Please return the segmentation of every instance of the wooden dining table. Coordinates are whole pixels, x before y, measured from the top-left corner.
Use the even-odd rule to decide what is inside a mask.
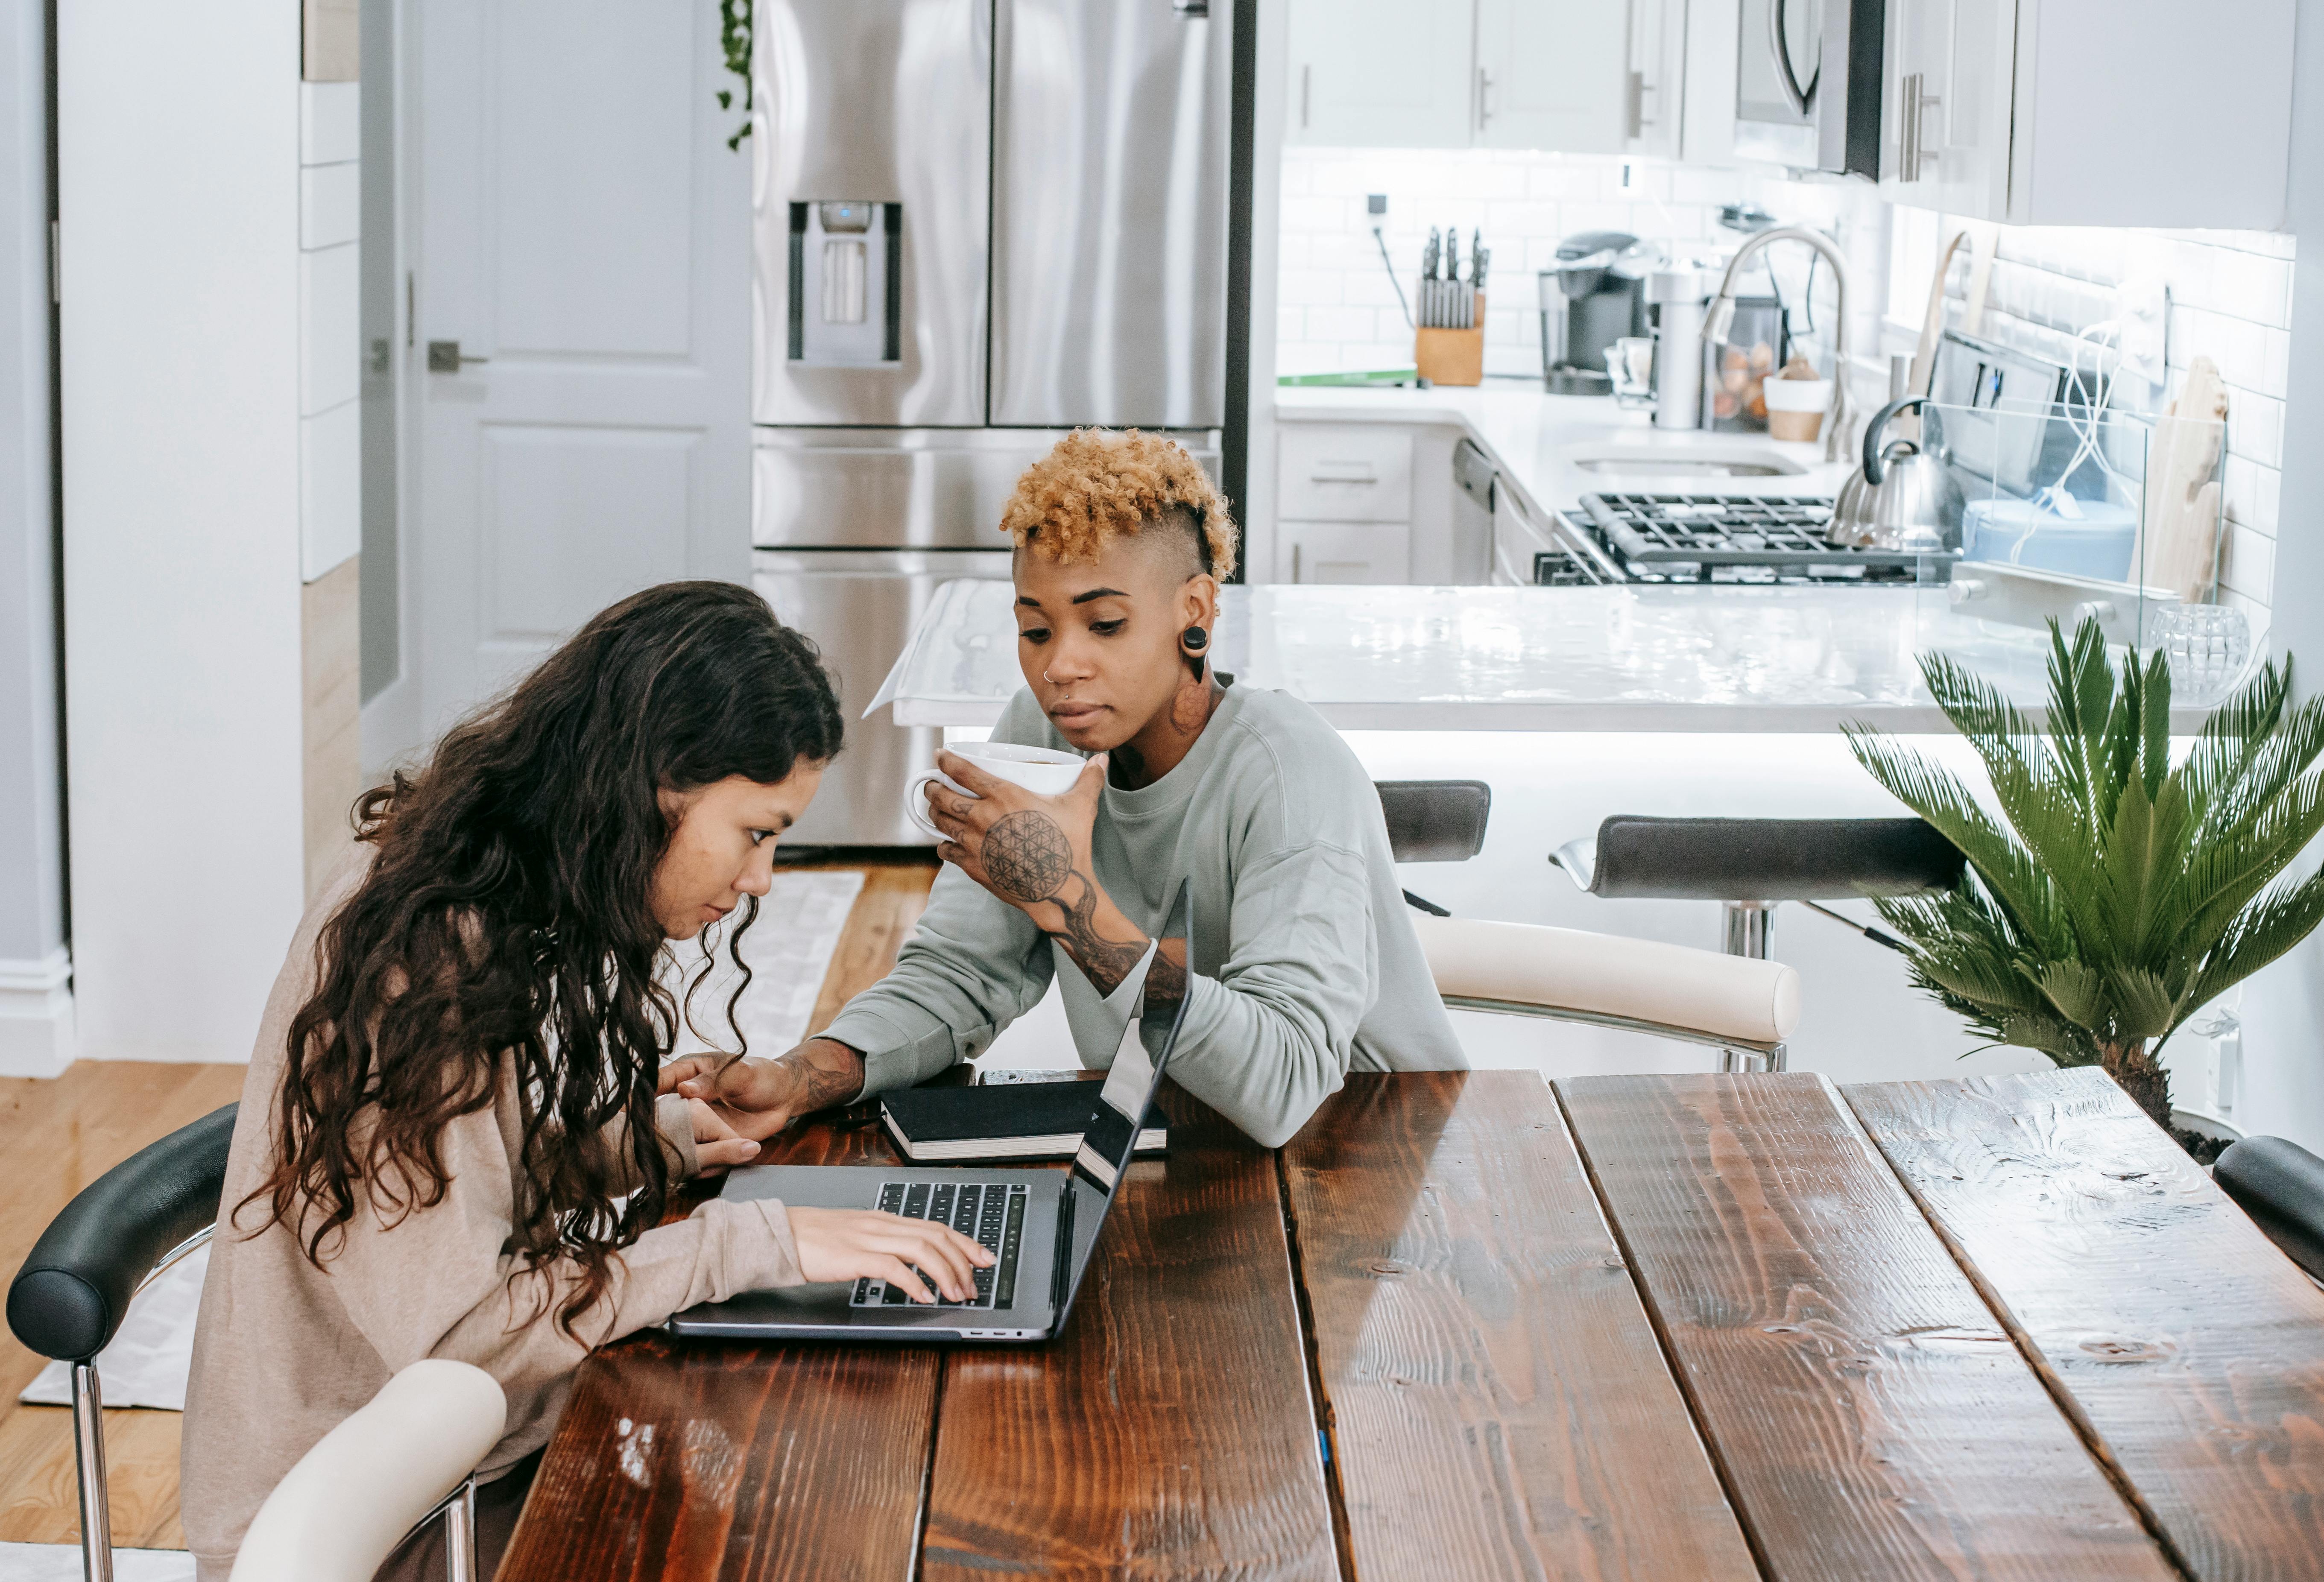
[[[2025,1581],[2324,1577],[2324,1294],[2098,1070],[1837,1087],[1813,1073],[1584,1077],[1548,1082],[1526,1072],[1357,1075],[1282,1149],[1262,1149],[1175,1088],[1167,1158],[1133,1164],[1065,1334],[1044,1347],[953,1348],[684,1342],[650,1331],[600,1349],[582,1368],[499,1575],[504,1582],[739,1578],[2022,1578]],[[889,1162],[884,1135],[861,1112],[805,1127],[769,1151],[773,1164]]]

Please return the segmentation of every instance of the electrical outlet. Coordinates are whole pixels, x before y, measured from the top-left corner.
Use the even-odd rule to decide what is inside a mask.
[[[1376,224],[1387,216],[1388,206],[1388,195],[1375,193],[1367,196],[1367,213]]]
[[[2115,289],[2114,317],[2121,327],[2119,373],[2158,388],[2166,382],[2168,290],[2160,275],[2141,273],[2126,280]]]

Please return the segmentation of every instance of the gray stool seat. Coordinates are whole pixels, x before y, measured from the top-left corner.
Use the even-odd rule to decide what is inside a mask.
[[[2287,1139],[2271,1136],[2252,1136],[2236,1141],[2222,1152],[2213,1166],[2213,1179],[2292,1259],[2316,1279],[2324,1280],[2324,1160]]]
[[[1601,897],[1772,902],[1906,895],[1952,888],[1960,882],[1965,862],[1958,849],[1924,821],[1915,817],[1844,819],[1674,818],[1614,814],[1602,823],[1595,841],[1571,842],[1553,858],[1584,889]]]
[[[1480,852],[1489,816],[1492,796],[1489,785],[1479,780],[1417,780],[1374,782],[1380,799],[1394,860],[1399,863],[1466,861]]]

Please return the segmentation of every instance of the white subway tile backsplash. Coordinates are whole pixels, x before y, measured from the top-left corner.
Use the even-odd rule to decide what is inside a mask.
[[[2245,528],[2230,524],[2227,529],[2221,554],[2220,580],[2225,586],[2264,602],[2268,599],[2273,584],[2274,540]]]
[[[1342,301],[1342,284],[1349,277],[1338,270],[1283,269],[1277,274],[1277,299],[1279,303],[1304,307],[1311,305],[1337,305]]]
[[[1305,314],[1305,332],[1308,338],[1315,340],[1369,342],[1379,338],[1377,310],[1370,307],[1355,308],[1342,306],[1310,306]],[[1408,345],[1406,359],[1409,361]]]
[[[1600,170],[1595,165],[1579,164],[1545,163],[1531,170],[1528,175],[1527,194],[1536,200],[1571,201],[1594,201],[1600,197],[1602,184]]]
[[[1362,206],[1340,198],[1285,198],[1280,205],[1282,225],[1287,230],[1312,232],[1336,232],[1345,230],[1359,219]]]
[[[2247,526],[2257,526],[2255,519],[2258,499],[2258,466],[2246,457],[2230,454],[2224,457],[2221,474],[2223,513],[2229,519]]]
[[[1561,206],[1537,202],[1494,202],[1487,205],[1483,224],[1489,235],[1489,246],[1497,246],[1490,237],[1536,237],[1554,239],[1561,235]]]

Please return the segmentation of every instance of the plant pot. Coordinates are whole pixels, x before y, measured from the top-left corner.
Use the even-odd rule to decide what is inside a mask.
[[[2172,1129],[2173,1136],[2197,1161],[2207,1168],[2226,1145],[2242,1139],[2245,1134],[2239,1129],[2215,1118],[2175,1108],[2172,1112]]]

